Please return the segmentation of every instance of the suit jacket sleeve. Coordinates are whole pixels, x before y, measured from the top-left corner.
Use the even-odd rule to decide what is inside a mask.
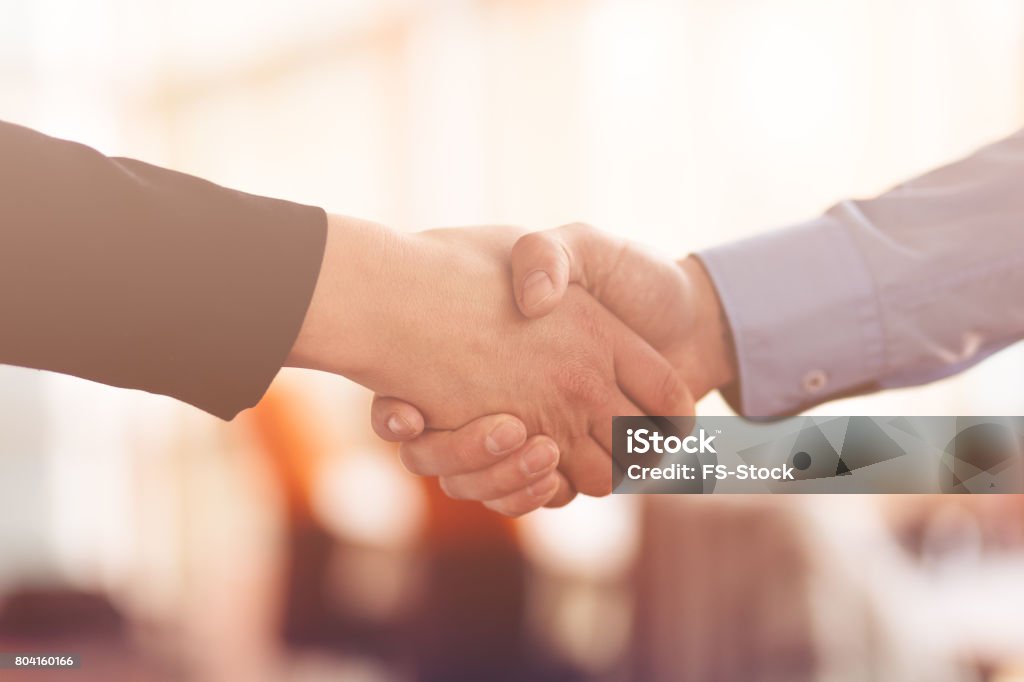
[[[227,420],[258,401],[285,360],[301,326],[319,273],[326,236],[326,217],[322,209],[232,191],[197,178],[129,159],[109,158],[85,146],[49,137],[28,129],[0,121],[0,363],[61,372],[120,387],[133,388],[172,396]]]

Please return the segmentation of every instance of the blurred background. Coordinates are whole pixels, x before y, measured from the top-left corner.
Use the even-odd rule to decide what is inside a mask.
[[[369,394],[339,378],[285,370],[261,405],[228,425],[167,399],[21,369],[0,367],[0,650],[75,651],[83,655],[83,670],[24,679],[320,681],[597,680],[1024,680],[1024,502],[1018,497],[604,498],[510,522],[469,503],[455,503],[403,471],[392,450],[369,432]],[[673,256],[811,217],[841,198],[870,195],[1024,126],[1024,4],[1016,0],[358,0],[177,0],[0,0],[0,118],[249,191],[310,203],[408,230],[476,223],[516,223],[536,230],[582,219]],[[840,414],[1024,414],[1024,353],[1018,345],[958,377],[929,386],[831,403],[816,412]],[[730,413],[713,395],[699,406],[706,415]]]

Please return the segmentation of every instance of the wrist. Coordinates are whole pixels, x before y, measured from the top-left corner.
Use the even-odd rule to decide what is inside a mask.
[[[400,289],[394,285],[395,278],[402,270],[400,263],[407,248],[405,235],[375,223],[329,214],[325,249],[319,276],[302,326],[285,365],[327,371],[352,378],[363,375],[379,361],[380,339],[387,337],[386,329],[397,302],[393,293]]]
[[[698,399],[712,390],[726,388],[737,380],[736,355],[730,326],[716,288],[707,271],[696,256],[690,255],[678,262],[690,287],[693,309],[692,330],[685,343],[686,350],[682,355],[684,365],[681,369],[691,386],[691,390]]]

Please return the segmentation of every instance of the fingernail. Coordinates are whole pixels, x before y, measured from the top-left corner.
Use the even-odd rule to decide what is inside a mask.
[[[546,497],[555,491],[558,484],[556,476],[550,475],[537,482],[527,487],[526,492],[535,497]]]
[[[529,275],[524,281],[522,298],[525,308],[532,308],[541,303],[554,293],[554,286],[551,278],[544,270],[537,270]]]
[[[553,447],[549,444],[540,444],[532,447],[523,455],[522,460],[523,468],[528,475],[536,474],[548,468],[554,464],[557,458],[557,453]]]
[[[512,420],[507,420],[500,423],[492,429],[486,438],[485,444],[488,451],[496,455],[504,454],[522,444],[526,438],[526,434],[524,429],[520,423]]]
[[[411,434],[414,431],[412,425],[404,418],[397,414],[393,414],[389,418],[387,422],[388,429],[395,435],[403,436]]]

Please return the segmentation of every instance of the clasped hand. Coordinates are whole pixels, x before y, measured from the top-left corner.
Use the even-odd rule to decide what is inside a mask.
[[[728,381],[728,360],[721,352],[721,317],[701,303],[717,298],[700,265],[692,257],[678,264],[654,258],[639,249],[579,224],[528,235],[509,227],[434,230],[410,235],[381,232],[378,226],[345,224],[345,233],[330,229],[324,266],[333,280],[315,292],[293,363],[341,373],[376,391],[371,417],[375,431],[386,440],[401,441],[400,458],[413,474],[436,476],[451,497],[476,500],[508,516],[566,503],[578,493],[603,496],[612,490],[612,416],[692,415],[695,398]],[[351,296],[352,292],[375,283],[394,295]],[[339,309],[331,292],[345,291],[353,304]],[[358,253],[384,253],[379,259],[357,258]],[[345,352],[325,353],[324,348],[338,348],[341,338]]]

